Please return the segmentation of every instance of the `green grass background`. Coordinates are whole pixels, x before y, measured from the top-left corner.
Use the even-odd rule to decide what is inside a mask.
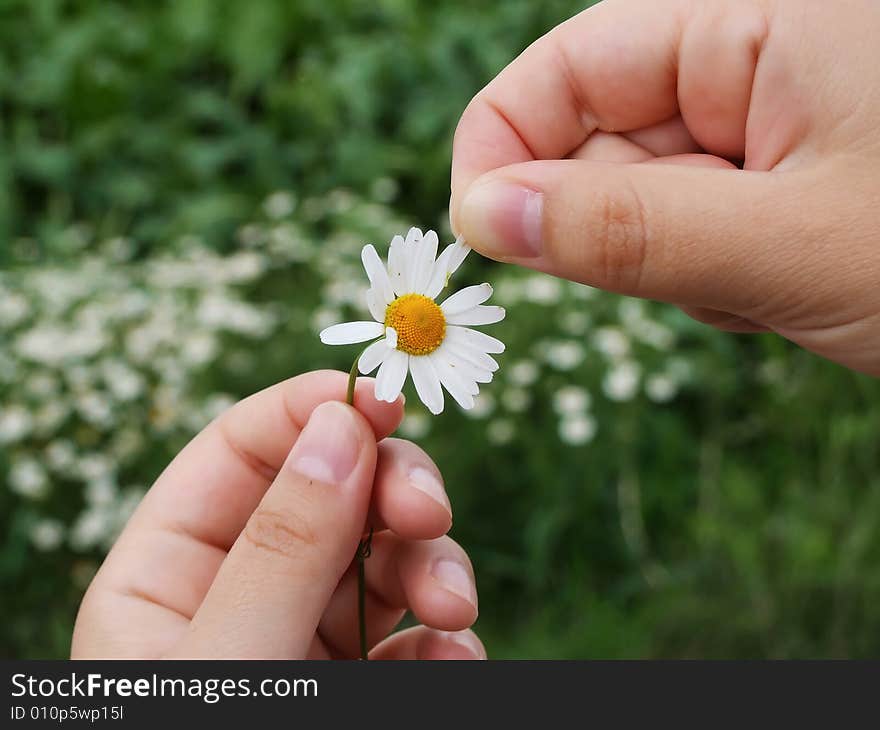
[[[277,323],[263,339],[222,332],[215,354],[180,385],[196,404],[219,392],[237,398],[301,371],[329,365],[347,370],[353,352],[322,349],[314,340],[313,314],[324,305],[333,275],[319,269],[320,254],[332,250],[353,269],[361,242],[384,243],[406,222],[442,228],[447,200],[451,138],[458,117],[471,96],[530,42],[584,5],[564,0],[499,2],[282,0],[146,2],[4,0],[0,9],[0,294],[24,296],[32,313],[0,332],[0,409],[15,403],[38,412],[48,399],[74,397],[71,368],[88,380],[95,359],[49,366],[17,358],[17,339],[43,319],[69,316],[107,295],[111,275],[123,276],[155,304],[163,288],[146,274],[157,261],[183,261],[197,249],[223,260],[257,239],[275,241],[267,273],[236,289],[235,300],[271,310]],[[481,596],[480,633],[494,657],[545,658],[626,657],[865,657],[880,654],[880,390],[878,384],[790,347],[773,336],[742,337],[712,332],[667,307],[651,304],[644,315],[676,335],[672,346],[632,345],[631,358],[647,373],[684,361],[689,373],[672,401],[659,404],[640,391],[620,402],[603,395],[602,381],[617,364],[593,346],[601,327],[628,332],[621,297],[564,290],[551,296],[511,297],[509,318],[496,332],[511,344],[493,392],[497,410],[476,420],[452,410],[418,438],[445,473],[455,512],[453,535],[473,555]],[[78,601],[107,544],[77,547],[67,538],[51,550],[38,550],[31,536],[34,525],[48,517],[71,529],[89,501],[88,483],[59,475],[47,493],[34,499],[0,488],[0,655],[15,657],[64,657]],[[138,365],[147,374],[143,400],[115,407],[114,426],[99,426],[73,411],[51,427],[0,445],[0,479],[24,458],[45,462],[48,445],[62,437],[81,452],[114,454],[120,428],[149,432],[114,472],[114,489],[150,482],[197,426],[181,418],[158,428],[154,399],[170,373]],[[575,446],[558,437],[553,393],[573,384],[590,392],[597,433],[591,442]],[[52,314],[36,275],[48,268],[79,282],[89,259],[103,261],[104,271],[69,311]],[[573,368],[541,362],[534,383],[512,382],[504,369],[521,362],[537,363],[545,339],[580,340],[587,356]],[[465,277],[523,285],[532,279],[473,259]],[[275,191],[292,191],[297,208],[267,215],[263,201]],[[54,396],[25,387],[35,373],[62,383]],[[102,349],[100,358],[130,358],[120,339]],[[311,253],[300,258],[278,255],[290,241],[304,243]],[[184,318],[188,293],[174,298]],[[584,314],[578,326],[568,326],[571,311]],[[120,239],[126,255],[112,258]]]

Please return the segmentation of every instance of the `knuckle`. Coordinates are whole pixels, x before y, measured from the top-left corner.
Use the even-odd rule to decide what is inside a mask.
[[[646,207],[640,195],[631,184],[626,183],[609,190],[603,190],[596,195],[590,212],[591,234],[590,248],[594,251],[596,265],[604,287],[625,292],[637,291],[645,268],[649,248],[656,240],[656,232],[650,229]]]
[[[303,517],[293,512],[286,511],[282,512],[259,507],[253,514],[247,524],[243,534],[245,540],[259,550],[271,552],[289,559],[314,549],[318,542],[317,534]]]

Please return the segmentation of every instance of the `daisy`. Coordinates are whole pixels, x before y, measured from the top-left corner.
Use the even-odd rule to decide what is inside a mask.
[[[505,346],[498,340],[468,326],[497,323],[506,316],[503,307],[482,305],[492,295],[492,287],[486,283],[462,289],[439,304],[435,301],[471,249],[460,239],[450,245],[437,257],[438,237],[435,232],[411,228],[405,239],[398,235],[391,240],[387,268],[372,245],[363,247],[362,260],[371,285],[366,294],[367,306],[375,321],[350,322],[331,326],[320,333],[321,342],[333,345],[346,345],[381,338],[369,345],[359,357],[358,368],[363,375],[379,369],[374,388],[377,400],[392,402],[399,396],[409,371],[419,397],[433,414],[440,414],[444,406],[443,386],[463,409],[472,409],[480,383],[489,383],[499,366],[491,354],[503,353]]]

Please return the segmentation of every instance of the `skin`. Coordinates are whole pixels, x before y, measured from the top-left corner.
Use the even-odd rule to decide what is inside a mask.
[[[486,652],[470,627],[478,615],[472,565],[462,548],[445,535],[451,525],[450,508],[437,467],[420,448],[409,442],[388,437],[403,417],[403,398],[389,404],[374,400],[372,379],[358,379],[354,408],[344,404],[347,374],[323,371],[298,376],[245,399],[215,420],[176,457],[149,491],[92,582],[81,605],[72,640],[72,658],[357,658],[358,654],[356,566],[351,562],[366,524],[375,526],[372,555],[366,562],[368,635],[372,659],[482,659]],[[407,609],[412,611],[421,625],[391,635]],[[413,485],[434,485],[433,495]]]
[[[874,0],[663,0],[607,0],[560,25],[528,48],[472,100],[462,117],[455,135],[450,212],[453,228],[482,254],[616,292],[674,303],[698,320],[735,332],[773,331],[818,354],[859,371],[880,376],[880,51],[880,5]]]

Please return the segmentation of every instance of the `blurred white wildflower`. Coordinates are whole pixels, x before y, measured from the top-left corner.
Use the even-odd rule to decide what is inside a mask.
[[[621,402],[631,400],[638,390],[641,373],[640,365],[632,361],[623,361],[615,364],[603,379],[603,391],[610,400]]]
[[[134,400],[141,396],[144,391],[145,385],[143,376],[123,361],[118,359],[103,360],[101,365],[102,377],[108,389],[118,401],[126,402]]]
[[[560,421],[558,430],[561,440],[570,445],[582,445],[593,440],[597,430],[597,425],[595,419],[590,415],[582,413],[564,416]]]
[[[505,409],[514,413],[521,413],[527,410],[531,404],[532,400],[531,395],[527,390],[520,388],[509,388],[502,393],[501,402]]]
[[[311,324],[312,327],[317,333],[331,326],[342,318],[342,314],[340,310],[335,308],[319,308],[314,313],[312,317]]]
[[[49,466],[53,470],[57,472],[66,472],[74,465],[76,458],[76,449],[74,445],[70,440],[64,439],[58,439],[49,443],[45,450],[45,456]]]
[[[34,432],[42,436],[50,434],[55,432],[59,427],[69,416],[71,412],[71,406],[69,402],[56,399],[51,399],[37,410],[34,414]]]
[[[134,256],[135,248],[134,242],[129,238],[120,236],[109,239],[105,241],[102,247],[108,257],[117,262],[127,262]]]
[[[590,327],[591,323],[591,317],[583,311],[571,310],[562,313],[559,319],[561,329],[567,334],[575,336],[580,336],[586,334]]]
[[[500,446],[505,445],[511,442],[515,435],[515,425],[510,419],[500,418],[490,422],[487,427],[487,436],[488,440],[491,444]]]
[[[509,381],[515,385],[527,387],[535,383],[540,375],[540,370],[538,365],[534,360],[527,359],[518,361],[510,365],[506,373]]]
[[[570,385],[559,389],[553,396],[553,405],[554,409],[558,414],[568,416],[582,413],[590,407],[591,403],[591,397],[588,391],[582,387],[574,385]]]
[[[558,278],[543,274],[532,274],[526,278],[523,286],[525,299],[534,303],[549,305],[555,304],[560,301],[563,291],[563,284]]]
[[[574,298],[585,301],[593,299],[597,295],[597,291],[595,288],[575,282],[568,282],[569,290]]]
[[[654,374],[647,378],[645,384],[645,391],[649,399],[657,403],[665,403],[673,399],[676,395],[678,391],[678,385],[674,379],[668,375],[664,374]]]
[[[115,472],[112,462],[105,456],[98,453],[89,453],[78,458],[74,466],[74,472],[86,483],[97,481],[113,479]]]
[[[265,213],[269,218],[276,219],[284,218],[292,214],[296,206],[296,198],[290,191],[278,191],[271,194],[264,202],[263,209]]]
[[[60,546],[64,539],[65,532],[64,525],[59,521],[55,519],[46,518],[38,521],[30,529],[29,534],[32,544],[39,550],[43,552],[48,552],[56,549]]]
[[[44,468],[35,460],[29,457],[19,459],[13,462],[9,472],[9,487],[14,493],[29,499],[39,499],[46,495],[49,485],[48,476]]]
[[[585,349],[583,345],[577,341],[567,340],[560,340],[547,343],[539,348],[543,352],[543,356],[546,362],[558,370],[566,371],[574,369],[584,361],[585,357]]]
[[[491,393],[483,391],[474,397],[474,406],[471,410],[465,411],[466,415],[476,419],[480,419],[487,418],[495,409],[495,398]]]
[[[398,183],[394,179],[387,177],[382,177],[375,180],[372,184],[370,189],[371,195],[374,199],[382,203],[389,203],[397,196],[399,188]]]
[[[410,439],[417,440],[425,436],[429,433],[431,426],[431,419],[425,414],[421,412],[412,412],[408,411],[405,416],[398,430],[402,436]]]
[[[84,494],[87,504],[99,506],[112,504],[117,496],[117,487],[112,478],[104,477],[87,483]]]
[[[497,299],[502,305],[511,306],[518,304],[523,299],[524,293],[524,283],[521,279],[510,276],[499,281],[495,289]]]
[[[115,527],[112,512],[105,506],[95,506],[87,509],[79,515],[70,529],[69,540],[71,546],[75,551],[84,552],[94,548],[110,539],[113,535]]]
[[[43,399],[48,398],[57,394],[60,388],[60,384],[58,376],[44,372],[38,372],[28,377],[24,384],[25,391],[31,395]]]
[[[71,329],[47,325],[34,328],[26,331],[15,340],[14,351],[22,358],[33,362],[51,365],[58,365],[68,360],[73,361],[91,357],[98,353],[105,344],[105,335],[97,329]]]
[[[6,407],[0,411],[0,444],[9,444],[19,441],[28,435],[33,428],[33,417],[29,410],[19,405],[15,404]]]
[[[594,335],[594,340],[596,348],[603,354],[610,359],[615,360],[620,359],[628,355],[630,351],[630,342],[628,337],[621,329],[610,326],[607,326],[597,329]]]
[[[17,294],[0,291],[0,328],[10,328],[19,324],[27,317],[31,310],[30,306],[26,298]]]
[[[113,425],[115,421],[112,404],[109,398],[97,391],[89,391],[78,396],[76,400],[76,410],[85,421],[98,428],[106,428]]]
[[[217,339],[213,334],[205,332],[196,332],[183,343],[181,355],[182,360],[187,364],[196,367],[202,366],[212,361],[216,356],[218,349],[218,343]]]

